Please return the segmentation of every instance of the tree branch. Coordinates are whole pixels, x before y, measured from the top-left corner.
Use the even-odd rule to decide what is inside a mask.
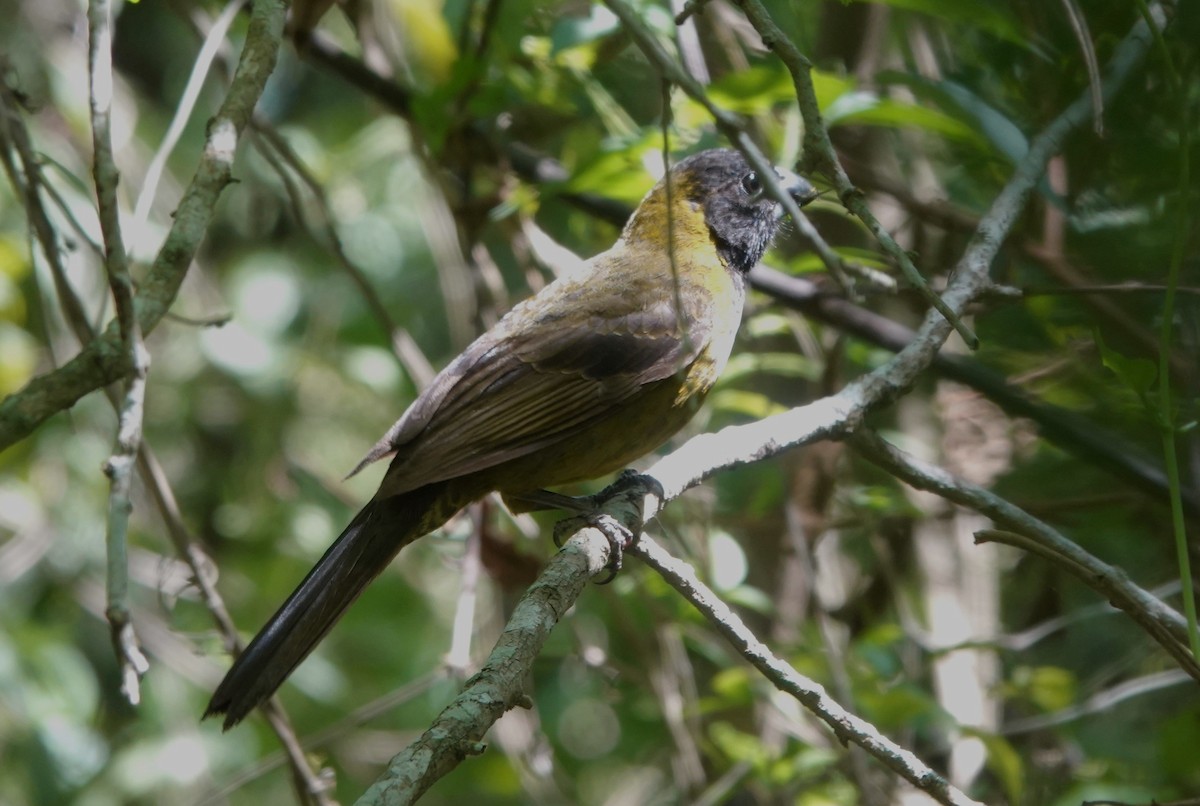
[[[998,405],[1010,416],[1027,418],[1036,423],[1042,438],[1109,472],[1147,494],[1166,500],[1169,486],[1161,466],[1143,451],[1085,417],[1033,397],[979,361],[965,355],[940,352],[934,356],[931,367],[938,375],[973,388]],[[871,343],[898,353],[914,340],[915,334],[911,328],[824,291],[809,279],[794,277],[760,264],[749,276],[752,286],[791,308]],[[1190,517],[1200,519],[1200,498],[1192,491],[1184,489],[1184,502]]]
[[[766,45],[779,57],[791,74],[795,92],[804,122],[804,160],[818,169],[832,181],[841,201],[868,229],[901,270],[905,277],[929,304],[950,323],[972,350],[978,347],[978,339],[959,317],[960,313],[931,290],[909,255],[894,239],[874,215],[861,192],[852,185],[841,165],[822,119],[811,77],[812,65],[774,22],[765,8],[758,0],[735,0]]]
[[[358,806],[398,806],[415,802],[429,787],[468,756],[482,753],[485,747],[480,741],[488,729],[509,709],[525,703],[528,672],[555,624],[577,600],[589,579],[604,569],[609,559],[609,543],[597,529],[584,529],[570,539],[521,598],[490,656],[480,671],[467,681],[461,693],[438,716],[424,734],[391,760],[386,770],[357,802]]]

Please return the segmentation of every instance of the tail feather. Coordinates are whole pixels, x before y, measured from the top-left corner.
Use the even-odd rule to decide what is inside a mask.
[[[317,645],[371,581],[375,579],[405,545],[441,525],[463,505],[448,495],[447,484],[433,484],[396,496],[370,502],[354,518],[301,583],[235,661],[213,695],[204,716],[224,714],[224,729],[228,730],[269,697]]]

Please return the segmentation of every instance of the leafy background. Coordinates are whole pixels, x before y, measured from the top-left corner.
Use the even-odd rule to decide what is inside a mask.
[[[548,280],[559,247],[587,257],[611,245],[619,227],[577,201],[594,196],[634,205],[662,168],[663,86],[608,10],[586,3],[380,1],[335,8],[320,24],[320,36],[395,78],[410,106],[403,117],[303,49],[285,48],[207,238],[169,319],[153,333],[145,439],[162,461],[186,522],[220,567],[219,590],[246,636],[269,616],[378,481],[379,469],[340,480],[414,396],[418,380],[395,356],[370,300],[333,254],[326,219],[381,306],[438,368],[509,306]],[[1071,804],[1098,798],[1135,803],[1200,796],[1200,696],[1143,634],[1076,579],[1034,557],[971,543],[980,518],[909,489],[833,445],[820,445],[722,475],[669,508],[661,530],[794,666],[827,685],[839,700],[990,803]],[[286,803],[295,800],[272,733],[256,719],[227,734],[197,718],[228,661],[148,496],[138,487],[130,550],[135,623],[153,663],[137,709],[122,701],[103,617],[104,519],[114,414],[102,395],[91,395],[0,457],[0,803]],[[608,587],[591,589],[553,636],[529,683],[536,708],[504,717],[483,756],[470,759],[428,793],[424,803],[891,803],[905,795],[895,780],[845,748],[759,678],[661,580],[634,566]],[[852,178],[934,284],[941,283],[1034,134],[1087,87],[1089,75],[1068,10],[1080,13],[1101,65],[1137,16],[1135,3],[897,1],[766,5],[813,64],[823,114]],[[1160,51],[1103,114],[1103,131],[1074,134],[993,267],[993,278],[1026,294],[987,300],[973,314],[983,347],[971,357],[1104,440],[1160,463],[1153,362],[1173,235],[1198,186],[1180,187],[1183,128],[1200,118],[1196,4],[1182,4],[1164,43],[1183,92],[1174,92]],[[335,771],[338,797],[352,799],[455,693],[460,678],[444,671],[466,570],[481,563],[469,656],[478,662],[548,551],[548,519],[515,522],[488,501],[406,551],[286,686],[281,698],[315,759]],[[1166,504],[977,393],[933,376],[873,422],[905,448],[995,489],[1179,606],[1179,579]],[[115,138],[132,257],[151,260],[190,173],[247,23],[238,15],[142,221],[132,212],[218,4],[144,1],[117,6]],[[0,54],[50,187],[70,280],[95,324],[110,317],[91,194],[85,27],[78,2],[7,2]],[[880,346],[752,295],[732,366],[689,434],[746,421],[825,395],[889,357]],[[16,190],[0,182],[0,392],[10,394],[78,349]],[[695,22],[713,101],[752,118],[755,137],[779,164],[795,164],[803,130],[789,78],[731,6],[713,1]],[[1198,262],[1191,230],[1172,348],[1179,424],[1195,418]],[[812,220],[843,256],[890,273],[888,260],[831,195],[813,206]],[[720,143],[704,110],[675,91],[668,130],[674,156]],[[555,182],[523,179],[496,143],[517,143],[558,159],[567,171]],[[783,237],[767,263],[833,288],[797,237]],[[864,306],[911,325],[923,310],[915,295],[868,291]],[[643,3],[641,15],[674,52],[673,9]],[[271,145],[273,131],[324,190],[324,207]],[[1193,494],[1200,454],[1193,430],[1179,438]]]

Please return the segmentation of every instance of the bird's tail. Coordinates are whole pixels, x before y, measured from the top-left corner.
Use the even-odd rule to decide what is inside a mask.
[[[355,517],[310,572],[235,661],[213,695],[204,716],[224,714],[224,729],[228,730],[275,692],[291,672],[301,663],[372,580],[377,577],[404,546],[446,522],[466,501],[460,501],[445,483],[435,483],[398,495],[371,501]]]

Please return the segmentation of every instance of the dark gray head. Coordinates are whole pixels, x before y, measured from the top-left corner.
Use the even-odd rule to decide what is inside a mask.
[[[710,149],[680,161],[672,170],[673,191],[685,193],[691,201],[703,206],[706,223],[713,238],[718,252],[729,266],[743,273],[747,272],[759,262],[779,228],[784,211],[781,205],[769,196],[759,176],[740,152],[730,149]],[[779,186],[801,206],[811,202],[818,194],[809,182],[791,171],[775,166]]]

